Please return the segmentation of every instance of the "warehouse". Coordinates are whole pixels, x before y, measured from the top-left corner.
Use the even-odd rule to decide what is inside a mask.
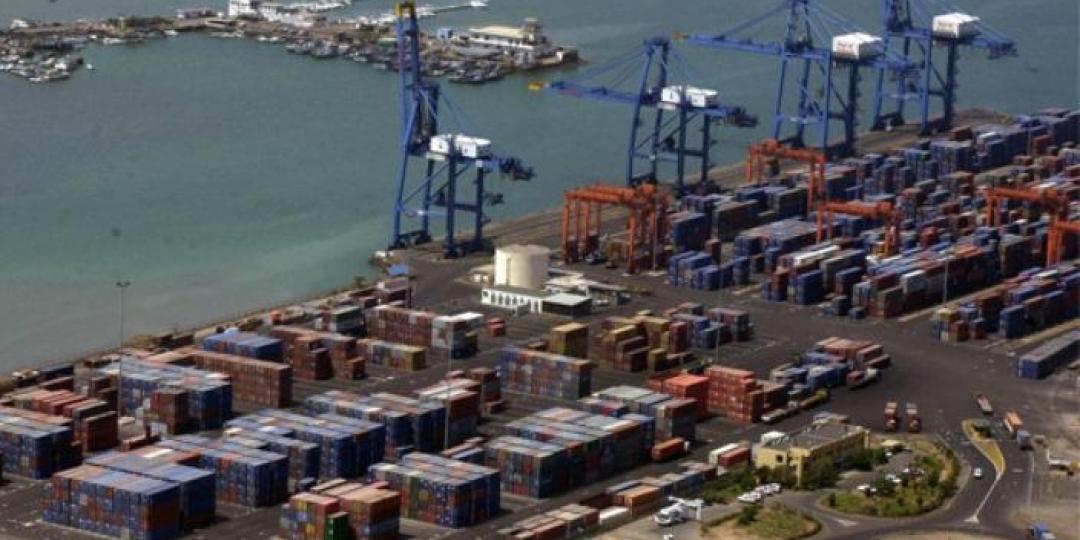
[[[804,472],[820,461],[827,459],[834,462],[849,454],[866,449],[868,445],[869,431],[863,427],[834,422],[826,422],[821,424],[815,424],[781,438],[761,444],[755,450],[754,463],[756,468],[765,467],[774,468],[786,466],[794,472],[797,485],[802,482]]]

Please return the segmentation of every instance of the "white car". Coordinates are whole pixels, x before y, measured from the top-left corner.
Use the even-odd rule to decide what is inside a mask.
[[[748,492],[739,496],[737,499],[740,502],[748,504],[754,504],[759,503],[762,499],[762,494],[755,492]]]
[[[762,487],[763,492],[767,495],[774,495],[779,494],[782,490],[782,486],[778,483],[772,483],[766,484]]]
[[[864,493],[868,492],[871,488],[871,484],[862,484],[856,487],[857,492],[858,491]]]
[[[976,467],[973,471],[973,477],[976,479],[981,479],[983,476],[983,471],[980,467]]]

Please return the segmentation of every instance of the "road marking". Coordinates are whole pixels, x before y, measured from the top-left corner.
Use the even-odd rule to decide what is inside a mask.
[[[1035,463],[1035,457],[1034,452],[1029,452],[1030,465],[1028,481],[1027,503],[1027,507],[1030,508],[1032,504],[1033,492],[1034,477]]]
[[[1008,468],[1002,452],[994,440],[983,438],[976,433],[970,420],[966,420],[962,422],[963,432],[984,457],[989,461],[995,469],[995,478],[986,494],[972,515],[964,521],[968,523],[979,524],[978,516],[987,503],[994,490],[1003,477]]]

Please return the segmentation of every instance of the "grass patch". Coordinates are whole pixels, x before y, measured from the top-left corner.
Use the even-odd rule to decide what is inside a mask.
[[[772,504],[760,510],[749,523],[743,525],[754,534],[765,538],[781,540],[795,540],[807,537],[817,533],[821,527],[820,523],[804,514],[778,504]]]
[[[855,491],[838,491],[827,496],[824,500],[825,506],[845,513],[883,517],[908,517],[927,513],[941,506],[947,498],[955,493],[960,464],[954,453],[939,443],[928,443],[917,445],[918,454],[911,465],[923,471],[921,475],[904,478],[899,486],[880,475],[871,485],[877,492],[872,494]]]
[[[709,503],[726,504],[734,500],[742,493],[754,489],[757,485],[758,480],[752,468],[746,467],[727,473],[706,484],[703,488],[700,497]]]
[[[773,503],[766,506],[753,505],[745,507],[739,512],[703,523],[701,528],[703,537],[719,539],[726,538],[737,532],[739,538],[750,536],[764,540],[798,540],[812,536],[821,530],[821,524],[810,516],[777,503]]]

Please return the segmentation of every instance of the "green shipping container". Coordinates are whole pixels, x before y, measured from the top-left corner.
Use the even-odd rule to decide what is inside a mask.
[[[347,512],[337,512],[327,517],[324,540],[348,540],[350,537],[350,530]]]

